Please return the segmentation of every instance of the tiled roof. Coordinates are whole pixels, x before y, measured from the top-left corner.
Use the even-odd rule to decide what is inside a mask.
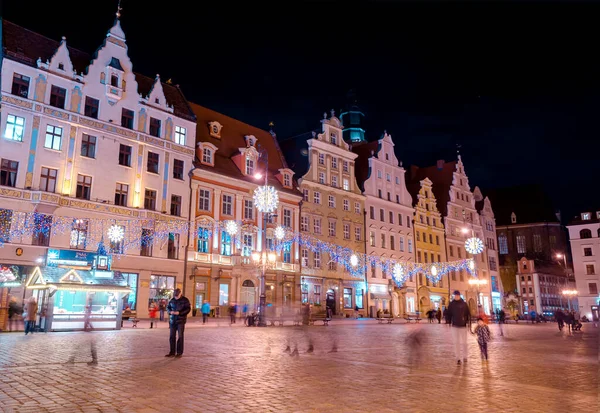
[[[11,22],[2,20],[2,37],[4,57],[33,67],[37,67],[36,63],[39,57],[43,62],[50,60],[61,43]],[[173,106],[175,115],[194,121],[192,110],[178,86],[162,83],[163,90],[168,104]],[[92,58],[90,54],[71,47],[67,46],[72,63],[77,73],[86,73]],[[148,95],[155,79],[135,73],[139,93],[144,97]]]
[[[581,216],[581,213],[575,216],[569,221],[568,225],[578,225],[594,223],[600,223],[600,218],[599,220],[596,216],[597,211],[600,211],[600,208],[595,208],[597,209],[592,209],[582,210],[582,214],[584,212],[588,212],[592,215],[590,220],[583,220]]]
[[[408,174],[406,174],[407,187],[411,195],[416,202],[417,196],[420,186],[419,181],[428,178],[432,183],[432,191],[436,199],[438,210],[444,218],[447,214],[447,205],[450,199],[449,194],[453,179],[453,174],[456,169],[457,161],[447,162],[439,161],[440,166],[432,166],[423,168],[416,166],[411,166]]]
[[[275,175],[279,173],[279,169],[288,168],[287,164],[278,144],[276,137],[269,132],[250,125],[220,113],[194,103],[189,103],[197,119],[196,142],[209,142],[217,148],[214,161],[214,166],[208,166],[196,162],[196,168],[212,171],[257,184],[255,178],[244,175],[233,161],[232,157],[240,153],[239,148],[246,147],[245,136],[252,135],[257,139],[257,149],[265,149],[268,154],[269,176],[269,184],[274,186],[280,190],[300,196],[300,192],[296,189],[297,185],[296,179],[293,180],[293,189],[284,189]],[[220,133],[221,139],[211,136],[208,123],[214,121],[219,122],[222,126]],[[258,169],[265,167],[259,162]]]
[[[356,143],[351,144],[353,152],[358,155],[357,159],[355,161],[355,174],[358,186],[364,192],[364,183],[370,177],[369,158],[370,158],[379,151],[379,141],[370,141],[372,142]]]
[[[511,218],[511,214],[514,212],[516,216],[516,225],[548,222],[559,223],[559,219],[556,215],[556,211],[551,200],[541,185],[531,184],[511,187],[487,190],[485,194],[489,197],[493,208],[497,226],[512,225]]]

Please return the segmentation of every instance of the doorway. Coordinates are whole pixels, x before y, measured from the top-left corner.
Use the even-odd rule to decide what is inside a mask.
[[[241,301],[242,307],[245,303],[248,306],[249,312],[255,311],[255,304],[256,294],[255,287],[254,283],[250,280],[245,280],[242,285],[241,292]]]
[[[336,304],[335,306],[336,300],[336,295],[334,290],[330,289],[329,289],[326,294],[326,307],[331,309],[333,315],[336,315]]]

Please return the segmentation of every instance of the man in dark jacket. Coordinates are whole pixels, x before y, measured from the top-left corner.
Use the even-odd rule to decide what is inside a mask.
[[[167,310],[169,313],[170,335],[170,351],[165,357],[182,357],[184,346],[184,332],[187,316],[191,310],[191,306],[189,300],[183,296],[181,291],[178,287],[174,292],[174,296],[167,305]]]
[[[467,342],[468,330],[467,326],[470,322],[470,312],[467,303],[461,298],[459,290],[453,291],[454,299],[450,304],[448,308],[448,318],[451,325],[452,337],[454,345],[455,356],[457,360],[457,364],[461,365],[461,360],[466,363],[467,361]]]

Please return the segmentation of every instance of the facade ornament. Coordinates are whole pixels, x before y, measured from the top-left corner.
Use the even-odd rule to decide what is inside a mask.
[[[325,111],[323,115],[324,119],[327,119],[327,114]]]

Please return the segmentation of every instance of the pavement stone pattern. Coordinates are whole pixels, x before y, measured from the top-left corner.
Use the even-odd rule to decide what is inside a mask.
[[[247,328],[238,323],[232,327],[223,322],[216,329],[191,322],[186,331],[184,358],[179,359],[165,358],[168,348],[168,330],[165,322],[157,329],[140,328],[101,332],[38,333],[26,336],[22,333],[0,333],[0,411],[9,413],[72,412],[293,412],[319,413],[362,412],[599,412],[599,329],[585,323],[583,333],[560,333],[555,324],[504,326],[505,337],[499,336],[496,325],[491,325],[493,340],[490,344],[490,362],[482,364],[474,335],[469,340],[469,362],[459,368],[455,363],[449,327],[443,324],[379,324],[374,320],[333,320],[331,326]],[[91,341],[97,345],[99,365],[89,366]],[[293,351],[296,345],[300,355],[292,356],[284,351],[288,343]],[[314,353],[307,353],[309,340],[314,343]],[[74,355],[75,363],[66,363]],[[338,352],[330,352],[335,344]]]

